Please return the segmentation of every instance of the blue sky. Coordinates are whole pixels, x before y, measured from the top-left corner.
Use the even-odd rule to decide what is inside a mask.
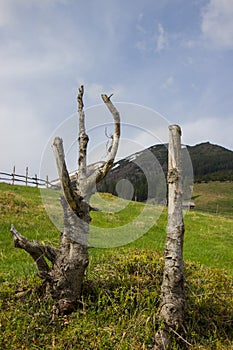
[[[233,97],[233,0],[165,0],[161,1],[147,0],[79,0],[0,0],[0,115],[1,121],[0,142],[1,154],[0,171],[11,171],[15,164],[17,172],[24,172],[25,167],[29,166],[30,174],[39,173],[41,157],[44,148],[57,126],[77,111],[76,100],[77,89],[80,84],[85,84],[85,108],[101,103],[100,93],[114,94],[112,101],[138,104],[159,112],[172,124],[180,124],[183,131],[183,142],[192,145],[206,141],[221,145],[233,150]],[[156,133],[158,119],[148,119],[136,114],[134,122]],[[127,136],[137,143],[139,136],[129,130]],[[148,146],[153,140],[139,141],[144,147]],[[128,123],[127,115],[121,115],[123,123]],[[94,122],[102,123],[101,117]],[[129,147],[128,152],[134,151]]]

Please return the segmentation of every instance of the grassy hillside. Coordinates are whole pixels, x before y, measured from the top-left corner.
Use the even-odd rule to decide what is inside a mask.
[[[90,249],[90,264],[86,277],[80,310],[66,318],[54,319],[51,313],[52,301],[41,294],[40,281],[36,278],[34,264],[26,253],[13,247],[9,224],[13,223],[20,232],[30,238],[54,244],[58,243],[59,232],[50,221],[41,202],[40,193],[38,189],[0,184],[0,305],[1,309],[0,326],[0,349],[125,349],[150,349],[155,332],[159,325],[156,316],[159,300],[163,261],[162,253],[165,239],[167,218],[166,210],[163,211],[156,225],[140,238],[124,247],[112,249]],[[186,292],[188,300],[186,331],[182,336],[193,345],[192,349],[233,349],[232,281],[232,272],[233,220],[222,215],[220,210],[218,215],[206,212],[190,211],[185,214],[185,233],[184,256],[186,264]],[[104,226],[110,229],[114,226],[121,227],[139,214],[143,209],[143,203],[128,202],[124,209],[117,211],[117,207],[121,204],[109,195],[103,195],[106,207],[111,208],[111,213],[93,212],[92,231],[97,227]],[[194,192],[195,202],[199,199],[200,206],[204,206],[205,200],[207,209],[206,188],[196,187]],[[232,187],[226,187],[226,195],[218,198],[219,208],[221,203],[225,203],[224,213],[232,214],[227,204],[231,203],[230,194]],[[180,341],[174,333],[174,349],[185,349],[185,342]],[[94,197],[93,203],[98,206],[99,197]],[[218,196],[215,183],[215,190],[211,198]],[[151,206],[150,210],[156,207]]]
[[[84,286],[83,295],[79,309],[70,316],[57,318],[52,315],[52,301],[41,293],[40,283],[35,277],[15,283],[5,283],[0,286],[1,298],[1,306],[0,317],[1,321],[0,344],[0,349],[42,349],[115,350],[132,350],[151,349],[155,333],[159,326],[157,315],[159,300],[163,261],[161,255],[151,250],[133,249],[121,249],[116,252],[106,252],[96,257],[91,256],[90,264]],[[171,349],[205,349],[226,350],[232,349],[233,333],[232,324],[233,320],[232,309],[232,281],[227,274],[220,270],[206,267],[200,264],[186,263],[185,271],[186,277],[185,287],[187,298],[186,331],[179,334],[193,346],[188,346],[175,334],[171,333],[173,344]]]
[[[218,215],[206,212],[192,211],[187,212],[185,216],[185,224],[186,230],[184,250],[185,258],[212,266],[224,268],[231,272],[232,270],[232,246],[233,242],[232,225],[232,219],[225,217],[219,214],[227,214],[232,215],[231,203],[232,183],[211,183],[207,184],[195,184],[194,197],[197,207],[216,210],[216,206],[218,203]],[[15,275],[15,270],[19,275],[30,274],[34,266],[25,252],[13,248],[12,238],[9,230],[12,222],[20,232],[31,239],[35,239],[54,244],[58,244],[59,238],[59,231],[49,219],[42,203],[39,190],[35,188],[0,184],[0,204],[1,208],[0,217],[0,247],[1,251],[0,260],[1,266],[0,270],[2,274],[11,275]],[[103,194],[104,202],[109,213],[101,212],[92,212],[91,235],[94,235],[96,227],[103,227],[107,228],[122,227],[140,214],[144,207],[143,203],[131,202],[122,210],[118,211],[119,201],[115,201],[111,195],[107,194]],[[145,235],[129,244],[130,247],[142,248],[163,251],[166,232],[167,216],[165,208],[156,223]],[[133,227],[133,237],[137,235],[137,231],[143,230],[146,223],[141,223]],[[151,205],[148,209],[147,221],[156,211],[156,207]],[[90,254],[99,254],[100,249],[92,249]],[[98,198],[94,197],[93,204],[98,207]],[[131,234],[128,231],[124,234]],[[121,198],[120,201],[125,202]]]
[[[9,276],[30,275],[34,270],[34,266],[27,254],[13,248],[12,238],[10,231],[11,224],[14,224],[22,234],[26,235],[28,238],[33,239],[51,242],[58,242],[58,237],[57,230],[49,219],[43,205],[41,200],[40,191],[36,188],[20,186],[13,186],[5,184],[0,184],[0,270],[2,278],[8,280]]]
[[[233,182],[226,181],[222,182],[213,181],[215,182],[201,183],[196,183],[194,187],[193,198],[197,209],[203,209],[203,210],[233,218]]]

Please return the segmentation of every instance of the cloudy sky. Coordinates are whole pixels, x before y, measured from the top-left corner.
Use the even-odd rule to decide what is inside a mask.
[[[39,173],[41,160],[44,148],[59,125],[76,112],[76,101],[77,87],[81,84],[85,85],[85,108],[101,103],[100,93],[114,94],[111,101],[137,104],[159,112],[170,123],[181,124],[184,143],[191,145],[206,141],[221,145],[233,150],[233,21],[233,0],[107,0],[0,0],[0,117],[1,121],[0,142],[1,155],[0,162],[0,171],[11,171],[14,165],[20,174],[28,166],[31,174]],[[143,117],[143,113],[135,113],[134,118],[128,119],[127,112],[123,110],[122,118],[123,126],[128,138],[138,142],[139,135],[125,125],[134,123],[154,133],[159,129],[159,118]],[[146,147],[154,141],[141,134],[140,144]],[[95,123],[102,122],[97,112]],[[132,147],[128,147],[128,152],[132,152]]]

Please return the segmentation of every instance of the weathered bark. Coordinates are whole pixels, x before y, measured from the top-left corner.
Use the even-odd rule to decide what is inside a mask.
[[[112,103],[110,99],[107,95],[103,94],[101,95],[102,99],[111,113],[113,117],[114,123],[114,133],[111,138],[112,139],[111,144],[108,150],[108,153],[106,162],[90,176],[90,182],[91,184],[95,184],[101,181],[107,174],[111,169],[113,165],[114,161],[118,148],[120,136],[120,117],[119,113],[115,107]]]
[[[90,197],[95,191],[96,183],[106,176],[113,164],[118,147],[120,134],[120,118],[118,112],[110,100],[106,95],[102,95],[102,99],[112,114],[115,127],[111,149],[108,154],[106,162],[90,176],[87,176],[87,162],[86,164],[87,152],[88,136],[85,129],[85,115],[83,109],[83,97],[84,89],[82,85],[78,91],[78,103],[79,125],[78,145],[79,149],[78,166],[78,171],[76,175],[76,184],[73,186],[66,166],[65,155],[62,138],[58,137],[54,138],[53,147],[60,181],[64,196],[60,196],[63,210],[63,216],[64,228],[61,237],[60,246],[58,249],[48,246],[42,245],[35,241],[31,242],[23,236],[12,226],[11,231],[13,236],[15,247],[23,249],[31,255],[37,266],[39,276],[49,284],[51,294],[57,305],[58,313],[62,314],[66,314],[75,310],[77,306],[77,301],[80,297],[85,270],[88,265],[88,243],[89,225],[91,220],[90,213],[91,208],[89,204]],[[49,266],[45,258],[52,262],[52,267]]]
[[[59,252],[59,249],[54,248],[48,245],[42,245],[40,244],[36,241],[31,242],[23,236],[17,231],[13,225],[11,225],[11,231],[13,238],[15,247],[23,249],[29,253],[35,262],[37,266],[38,270],[38,275],[42,278],[47,278],[49,271],[49,267],[45,259],[45,257],[53,263],[54,263]]]
[[[176,125],[171,125],[169,129],[168,172],[168,219],[166,243],[164,252],[165,262],[163,276],[163,280],[161,288],[161,300],[159,317],[163,320],[163,327],[156,336],[156,344],[154,349],[165,349],[169,348],[169,344],[168,331],[170,327],[174,329],[183,328],[185,308],[184,277],[183,249],[184,227],[182,209],[182,176],[181,153],[181,145],[180,141],[181,135],[181,131],[180,127]]]

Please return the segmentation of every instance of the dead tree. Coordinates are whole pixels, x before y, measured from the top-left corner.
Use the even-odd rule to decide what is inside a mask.
[[[35,262],[38,270],[38,274],[46,283],[49,287],[52,296],[55,301],[58,312],[63,315],[74,311],[77,307],[77,302],[80,297],[85,270],[88,265],[88,240],[89,226],[91,219],[90,212],[91,208],[89,204],[91,195],[95,193],[96,184],[104,178],[112,167],[117,152],[120,135],[120,117],[118,112],[107,95],[102,95],[103,101],[113,116],[114,122],[114,133],[112,139],[111,149],[108,151],[106,162],[93,173],[89,175],[87,173],[87,150],[88,138],[85,127],[85,118],[83,100],[84,89],[82,85],[78,91],[79,134],[78,139],[79,156],[78,161],[78,170],[76,176],[76,184],[73,186],[67,169],[62,139],[59,137],[54,138],[53,147],[59,176],[63,192],[63,196],[61,196],[61,202],[63,210],[63,232],[61,236],[60,244],[59,248],[55,248],[48,245],[43,245],[35,241],[32,242],[20,234],[12,225],[11,230],[13,237],[15,247],[23,249],[31,255]],[[51,261],[51,268],[46,260]]]
[[[184,281],[183,245],[184,233],[184,227],[182,209],[182,176],[181,153],[181,145],[180,141],[181,135],[181,128],[177,125],[171,125],[169,129],[168,171],[168,218],[167,233],[164,256],[165,262],[163,276],[163,280],[161,288],[161,299],[159,317],[161,318],[163,326],[156,336],[156,344],[153,350],[163,350],[169,348],[169,336],[168,338],[169,329],[176,330],[183,327],[184,322],[185,304]]]

